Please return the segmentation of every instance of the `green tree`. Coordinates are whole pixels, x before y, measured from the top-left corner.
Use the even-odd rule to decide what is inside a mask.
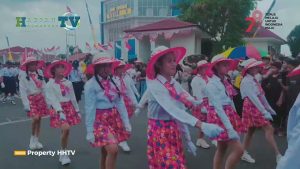
[[[213,44],[213,54],[217,54],[230,47],[235,47],[244,44],[243,38],[249,23],[245,21],[245,18],[249,16],[251,10],[253,10],[256,4],[255,0],[187,0],[182,3],[179,6],[182,12],[182,15],[178,17],[185,21],[191,22],[199,25],[200,28],[208,33],[212,36]]]
[[[300,25],[297,25],[290,33],[287,38],[288,45],[289,45],[292,56],[295,57],[300,53]]]

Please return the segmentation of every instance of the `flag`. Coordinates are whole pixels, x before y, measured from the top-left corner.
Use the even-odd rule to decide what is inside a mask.
[[[72,13],[71,8],[68,6],[66,6],[66,8],[67,12]]]
[[[94,48],[98,50],[107,50],[105,47],[98,42],[94,44]]]
[[[6,38],[7,44],[9,48],[8,49],[8,60],[12,62],[13,62],[13,58],[12,54],[10,50],[10,46],[8,36],[6,36]]]
[[[78,45],[76,46],[75,46],[74,50],[74,54],[79,53],[79,49]]]
[[[109,42],[108,45],[108,49],[113,49],[113,47],[112,42]]]
[[[53,47],[48,50],[52,51],[56,48],[55,47],[54,45]]]
[[[8,55],[8,60],[12,62],[13,62],[13,57],[11,52],[9,52]]]
[[[124,40],[125,44],[125,49],[126,47],[127,51],[131,50],[131,47],[129,43],[128,44],[128,39],[126,39]]]
[[[87,41],[86,44],[86,48],[89,52],[91,49],[91,47],[89,43]]]

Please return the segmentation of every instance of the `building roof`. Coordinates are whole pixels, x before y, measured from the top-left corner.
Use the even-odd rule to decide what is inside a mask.
[[[192,27],[197,26],[197,25],[192,23],[181,21],[174,19],[165,19],[160,21],[148,24],[141,26],[140,26],[125,30],[124,32],[128,33],[133,32],[139,32],[150,31],[163,30],[167,30],[176,29]]]
[[[16,47],[5,48],[7,49],[2,49],[1,48],[0,53],[8,53],[9,49],[12,53],[20,53],[25,51],[25,48],[24,48],[20,46],[14,46]],[[35,51],[37,50],[29,47],[26,47],[28,51]]]
[[[283,42],[286,43],[286,40],[285,40],[276,34],[269,30],[264,28],[265,27],[261,27],[258,29],[258,28],[251,32],[246,35],[248,38],[252,38],[254,34],[257,29],[259,30],[256,33],[255,39],[256,38],[273,38],[275,39]]]

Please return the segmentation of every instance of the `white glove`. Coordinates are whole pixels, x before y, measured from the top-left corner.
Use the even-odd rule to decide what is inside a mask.
[[[185,144],[187,144],[187,151],[191,153],[195,156],[197,155],[196,150],[197,152],[197,148],[192,141],[189,141]]]
[[[268,111],[265,111],[263,114],[264,117],[268,120],[273,121],[273,119],[271,115]]]
[[[214,124],[213,124],[202,122],[201,127],[202,132],[207,136],[210,138],[214,138],[220,135],[224,130],[220,127]]]
[[[66,117],[64,113],[63,112],[59,112],[59,116],[60,120],[66,120]]]
[[[95,141],[95,137],[93,133],[87,133],[86,139],[91,143],[94,143]]]
[[[239,140],[240,138],[237,132],[233,129],[228,129],[230,130],[226,130],[228,131],[228,135],[230,139]]]
[[[5,88],[5,84],[2,82],[1,84],[1,88]]]
[[[206,108],[202,107],[201,110],[202,113],[207,114],[208,112],[208,110]]]
[[[127,124],[126,126],[125,124],[125,129],[127,132],[131,132],[132,130],[131,124]]]

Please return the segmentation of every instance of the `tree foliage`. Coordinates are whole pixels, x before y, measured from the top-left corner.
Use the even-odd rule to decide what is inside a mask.
[[[255,0],[187,0],[182,3],[179,6],[182,12],[182,16],[179,16],[182,20],[198,24],[200,28],[208,33],[212,36],[214,50],[213,51],[214,54],[219,53],[226,49],[230,47],[235,47],[244,44],[243,39],[245,31],[249,23],[245,22],[245,18],[249,16],[251,10],[253,10],[256,4]]]
[[[299,53],[300,55],[300,25],[297,25],[290,33],[287,38],[288,45],[289,45],[292,56],[294,57],[298,56]]]

